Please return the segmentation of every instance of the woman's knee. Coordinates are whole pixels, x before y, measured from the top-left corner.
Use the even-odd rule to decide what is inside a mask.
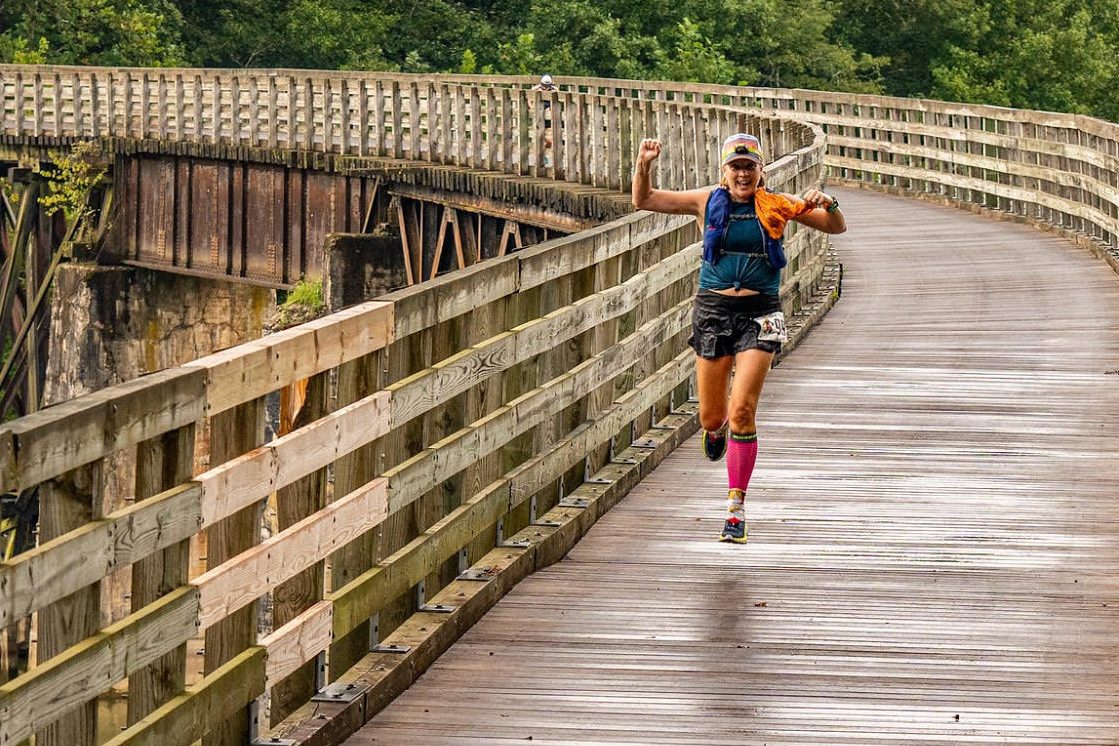
[[[711,406],[706,407],[701,405],[699,413],[699,419],[701,427],[706,430],[711,431],[718,430],[727,420],[727,411],[725,407]]]
[[[755,428],[755,422],[757,402],[752,400],[739,400],[731,402],[729,416],[731,429],[736,432],[752,432]]]

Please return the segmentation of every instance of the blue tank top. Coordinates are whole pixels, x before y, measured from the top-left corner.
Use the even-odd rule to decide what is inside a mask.
[[[760,221],[756,217],[753,200],[745,203],[732,203],[723,243],[723,253],[716,264],[702,260],[698,285],[701,290],[750,289],[769,295],[779,295],[781,271],[774,268],[766,258]],[[705,223],[709,220],[705,210]]]

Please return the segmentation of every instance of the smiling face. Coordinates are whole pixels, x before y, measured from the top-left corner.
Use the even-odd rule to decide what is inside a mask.
[[[754,196],[762,173],[761,165],[752,159],[743,157],[735,159],[723,166],[722,182],[728,189],[732,200],[740,202],[746,201]]]

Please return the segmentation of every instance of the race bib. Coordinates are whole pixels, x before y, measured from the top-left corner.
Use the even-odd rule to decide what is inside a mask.
[[[758,340],[784,343],[788,341],[785,319],[783,312],[779,311],[752,319],[759,325]]]

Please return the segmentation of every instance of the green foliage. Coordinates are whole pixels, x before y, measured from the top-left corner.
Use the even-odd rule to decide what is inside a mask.
[[[384,57],[382,44],[394,19],[391,15],[375,10],[360,0],[219,0],[215,2],[186,0],[180,4],[186,21],[184,35],[189,47],[196,50],[194,62],[201,65],[247,67],[280,67],[338,69],[376,69],[390,67]]]
[[[663,79],[723,84],[732,84],[736,82],[736,67],[706,36],[702,35],[697,24],[685,16],[677,26],[678,39],[673,51],[662,56],[656,75]]]
[[[898,95],[925,96],[933,89],[933,68],[949,48],[975,49],[982,29],[990,25],[990,17],[979,0],[837,0],[833,5],[836,11],[831,34],[836,41],[874,59],[882,60],[879,70],[882,88],[887,92]]]
[[[90,194],[105,174],[106,167],[98,163],[100,154],[96,145],[90,142],[76,142],[70,152],[57,158],[53,166],[45,168],[42,173],[46,180],[47,193],[39,197],[39,203],[49,215],[62,210],[68,223],[72,223],[76,220],[87,218],[92,211],[88,204]]]
[[[11,58],[14,64],[47,64],[49,57],[50,45],[46,37],[40,37],[37,46],[31,48],[27,40],[19,37],[13,41]]]
[[[172,0],[10,0],[0,6],[0,60],[63,64],[154,66],[178,65],[184,60],[179,41],[183,17]]]
[[[1097,13],[1078,0],[1051,1],[1044,6],[1031,0],[1022,0],[1014,6],[1017,11],[1003,15],[997,28],[992,22],[985,25],[977,49],[951,45],[932,69],[933,80],[932,95],[956,100],[982,102],[1010,106],[1082,113],[1095,113],[1114,119],[1119,116],[1119,106],[1113,96],[1119,72],[1116,67],[1116,46],[1103,35],[1107,25],[1100,25],[1102,13]],[[1007,27],[1015,30],[1007,35]]]
[[[635,79],[652,78],[926,96],[1119,117],[1119,3],[1090,0],[430,0],[146,0],[3,0],[0,4],[0,62],[120,65],[189,65],[401,70],[419,73],[451,72],[472,73],[582,75]]]
[[[477,59],[473,51],[468,48],[463,53],[462,60],[460,64],[458,72],[462,74],[473,74],[477,72]]]
[[[266,330],[272,332],[287,328],[313,319],[321,316],[325,309],[325,304],[323,292],[323,282],[320,278],[311,280],[303,279],[290,289],[266,325]]]
[[[621,17],[612,14],[608,5],[589,0],[534,0],[528,19],[528,26],[533,29],[536,48],[540,50],[537,66],[532,72],[542,72],[545,68],[554,75],[598,75],[626,79],[649,78],[662,58],[661,47],[656,38],[644,35],[639,29],[627,26]],[[513,72],[507,64],[497,68],[499,72]]]
[[[280,308],[291,308],[297,306],[305,307],[316,312],[322,311],[324,306],[322,278],[310,280],[304,279],[299,281],[288,293]]]
[[[498,48],[498,65],[497,70],[504,74],[519,75],[531,75],[541,69],[541,58],[535,49],[534,40],[534,35],[530,33],[525,33],[517,36],[512,42],[500,44]]]

